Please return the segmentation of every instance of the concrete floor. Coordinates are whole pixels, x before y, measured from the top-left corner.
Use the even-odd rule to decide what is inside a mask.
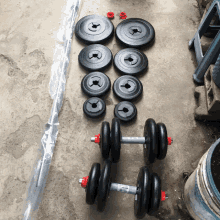
[[[79,18],[91,14],[100,14],[105,16],[108,11],[115,12],[114,27],[120,22],[119,13],[124,10],[129,18],[138,17],[148,20],[154,27],[156,32],[156,41],[152,47],[144,51],[149,61],[149,69],[147,74],[140,78],[144,86],[143,97],[136,105],[138,112],[137,122],[129,126],[122,126],[122,132],[124,136],[140,136],[143,132],[144,120],[152,117],[158,122],[162,122],[166,124],[169,136],[173,136],[174,144],[169,148],[167,157],[162,161],[157,161],[150,169],[159,174],[162,180],[162,188],[169,195],[169,199],[162,203],[156,217],[150,217],[146,215],[145,219],[190,219],[181,208],[183,204],[181,197],[184,185],[182,175],[184,171],[192,172],[196,167],[199,159],[214,141],[218,132],[213,134],[213,129],[202,123],[197,123],[194,119],[195,102],[194,97],[194,84],[192,78],[196,65],[194,54],[188,50],[188,43],[195,33],[200,21],[200,17],[196,0],[191,1],[173,0],[132,0],[85,0]],[[0,162],[0,220],[15,220],[22,219],[23,202],[26,197],[26,191],[39,146],[44,124],[48,121],[52,104],[48,88],[53,55],[53,48],[55,44],[54,31],[58,30],[61,13],[61,9],[65,4],[64,0],[35,1],[31,0],[25,2],[2,0],[0,4],[0,100]],[[74,36],[65,94],[63,105],[59,118],[59,133],[42,202],[39,210],[37,219],[41,220],[64,219],[124,219],[135,220],[133,208],[134,196],[111,192],[104,213],[97,213],[95,206],[89,207],[85,202],[85,193],[78,183],[79,178],[88,175],[91,165],[95,162],[102,162],[99,147],[89,142],[91,137],[99,132],[101,120],[90,121],[83,115],[82,106],[87,97],[81,93],[80,83],[85,73],[78,65],[78,55],[84,45],[77,41]],[[121,160],[114,169],[117,174],[114,181],[135,186],[140,167],[144,165],[142,145],[122,145]],[[104,120],[111,122],[114,107],[118,102],[111,92],[106,100],[107,106],[107,113]],[[122,48],[116,43],[115,38],[106,45],[115,54]],[[110,77],[112,84],[118,76],[112,67],[105,73]],[[213,124],[214,130],[217,124]]]

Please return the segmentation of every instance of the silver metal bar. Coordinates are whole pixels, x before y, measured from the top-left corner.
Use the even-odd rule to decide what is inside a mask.
[[[92,137],[91,140],[91,142],[95,142],[95,137]]]
[[[121,137],[121,143],[134,144],[145,144],[145,137]]]
[[[58,127],[59,123],[58,118],[59,112],[62,106],[63,94],[65,90],[67,68],[69,64],[71,47],[71,41],[75,26],[75,21],[77,17],[80,5],[83,0],[68,0],[65,9],[65,17],[62,22],[62,25],[59,30],[59,34],[57,35],[59,42],[58,40],[56,44],[53,62],[51,69],[50,94],[53,100],[53,104],[50,117],[48,122],[44,133],[41,139],[41,157],[37,160],[30,178],[30,182],[28,188],[27,195],[26,199],[24,203],[23,213],[23,220],[28,220],[35,219],[40,204],[42,199],[43,192],[45,187],[48,174],[58,133]]]
[[[137,193],[137,187],[128,185],[121,184],[115,183],[111,183],[110,190],[112,191],[116,191],[120,192],[125,193],[136,195]]]

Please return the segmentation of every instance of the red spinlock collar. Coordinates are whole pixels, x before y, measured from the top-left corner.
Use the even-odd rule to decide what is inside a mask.
[[[88,185],[87,184],[89,176],[85,177],[82,178],[81,186],[84,188]]]

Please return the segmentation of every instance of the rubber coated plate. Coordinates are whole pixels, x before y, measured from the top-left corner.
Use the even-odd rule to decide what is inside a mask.
[[[152,215],[159,209],[161,198],[161,181],[159,177],[156,173],[153,173],[151,176],[151,194],[150,199],[151,197],[149,209],[148,211],[148,215]]]
[[[83,109],[84,113],[89,117],[93,118],[97,118],[102,116],[104,115],[106,110],[106,106],[105,102],[101,99],[96,97],[93,97],[89,99],[84,102]]]
[[[150,197],[150,191],[151,187],[150,174],[148,168],[145,166],[140,169],[139,174],[137,180],[137,194],[135,195],[134,208],[134,213],[137,218],[141,219],[145,216],[147,209],[149,205]]]
[[[111,146],[110,133],[110,127],[109,122],[104,121],[103,123],[102,121],[102,124],[100,134],[100,147],[102,155],[103,158],[105,159],[109,158],[110,146]]]
[[[109,92],[111,85],[111,84],[110,80],[108,76],[100,72],[93,72],[91,73],[90,73],[83,78],[81,84],[82,91],[87,95],[91,97],[100,97],[105,95]]]
[[[96,196],[97,196],[98,190],[99,181],[100,175],[100,164],[98,163],[94,163],[91,168],[89,175],[88,184],[87,182],[86,191],[86,203],[90,205],[94,204]]]
[[[139,47],[145,46],[150,44],[154,41],[155,35],[155,31],[152,25],[148,22],[142,19],[136,18],[132,18],[123,21],[117,26],[116,31],[116,38],[123,44],[128,47],[141,48]]]
[[[121,137],[120,124],[120,120],[118,118],[114,118],[112,119],[111,136],[111,150],[112,162],[116,163],[118,162],[120,158],[121,142]]]
[[[130,102],[126,101],[124,101],[119,103],[115,106],[114,113],[115,117],[119,118],[121,121],[126,122],[131,121],[135,119],[137,115],[137,110],[134,104]]]
[[[103,170],[101,171],[101,175],[100,177],[98,190],[97,201],[97,210],[101,212],[104,211],[104,210],[106,203],[107,198],[110,190],[111,180],[110,182],[111,166],[111,162],[108,158],[105,162],[105,164]]]
[[[143,91],[143,87],[141,81],[135,77],[127,75],[125,75],[116,79],[113,85],[113,91],[114,93],[119,99],[127,101],[131,101],[136,99],[141,95]]]
[[[168,144],[167,134],[167,130],[165,124],[161,123],[159,123],[157,124],[158,140],[158,153],[157,158],[160,160],[164,159],[166,157]]]
[[[111,21],[107,18],[103,16],[99,15],[88,15],[79,20],[76,25],[75,30],[75,34],[77,38],[86,44],[100,44],[104,43],[113,36],[114,31],[114,27]]]
[[[144,149],[144,155],[146,162],[154,163],[158,153],[157,142],[157,129],[155,121],[152,119],[148,119],[145,124],[144,131],[144,136],[146,139],[147,140],[145,144],[143,145]]]
[[[91,72],[96,71],[100,71],[104,70],[112,63],[113,57],[111,51],[106,47],[102,45],[98,44],[95,44],[88,46],[81,50],[78,57],[79,62],[82,67]]]
[[[148,60],[145,54],[138,50],[133,48],[127,48],[120,51],[115,55],[114,60],[114,65],[117,70],[122,74],[126,74],[136,76],[144,73],[145,72],[146,72],[148,65]]]

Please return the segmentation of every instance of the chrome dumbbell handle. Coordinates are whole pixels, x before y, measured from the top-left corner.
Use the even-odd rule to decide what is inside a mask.
[[[137,187],[135,186],[126,185],[122,184],[115,183],[111,183],[110,190],[112,191],[116,191],[124,193],[136,195],[137,193]]]
[[[145,137],[121,137],[121,143],[127,144],[125,143],[130,144],[145,144],[146,142],[146,141]]]
[[[135,186],[126,185],[122,184],[115,183],[111,183],[110,190],[112,191],[116,191],[129,194],[133,194],[133,195],[137,194],[137,187]],[[82,184],[83,180],[84,179],[79,179],[79,183]]]
[[[127,144],[125,143],[130,144],[145,144],[145,137],[121,137],[121,143],[124,144],[122,143]],[[97,135],[96,137],[92,137],[91,140],[91,142],[97,142],[100,141],[96,139],[98,139]]]

